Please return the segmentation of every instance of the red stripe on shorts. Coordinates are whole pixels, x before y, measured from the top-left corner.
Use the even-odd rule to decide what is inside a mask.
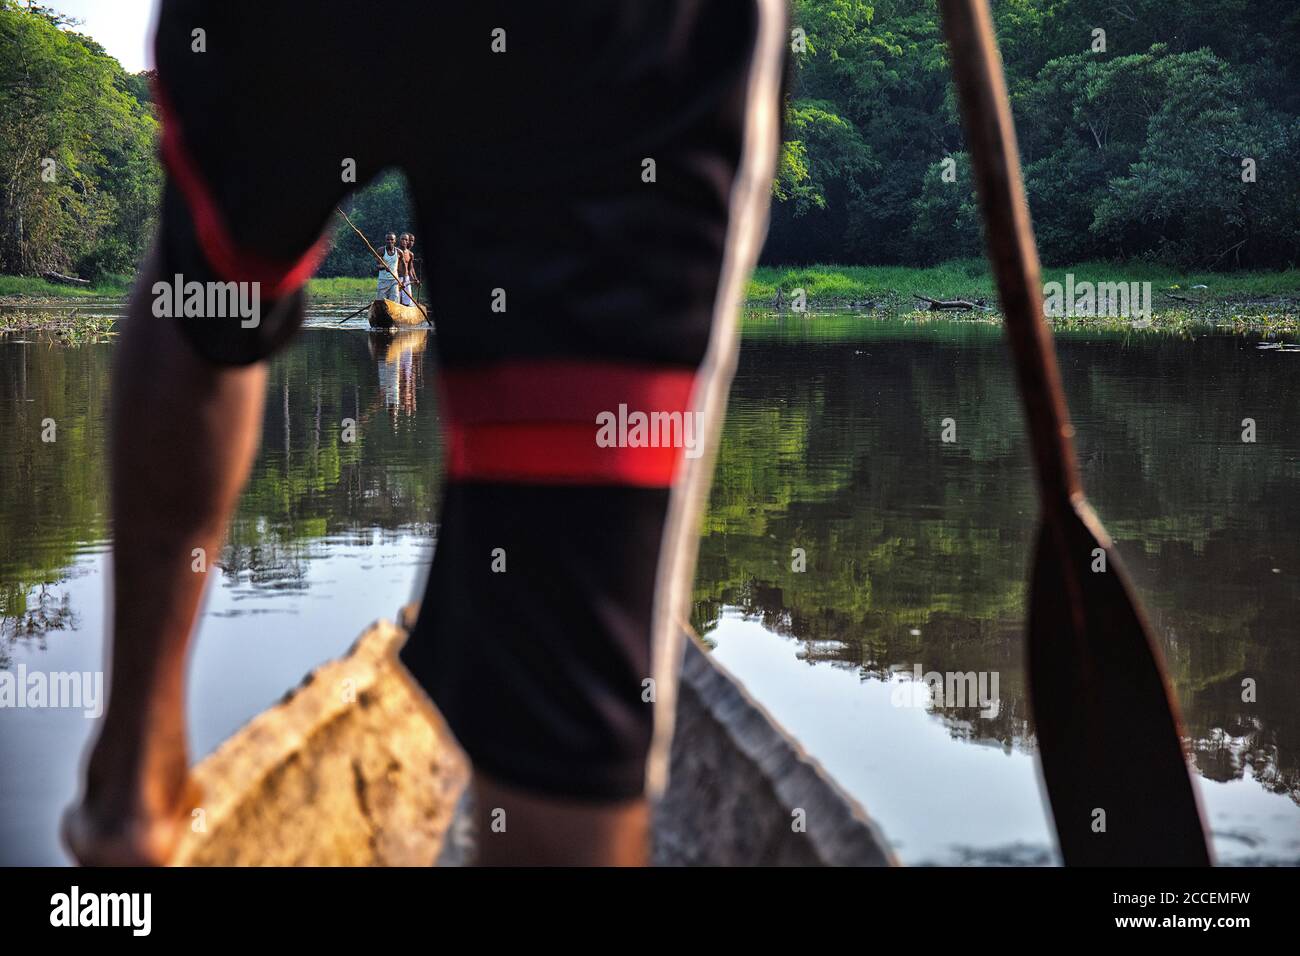
[[[670,487],[687,453],[685,441],[699,442],[699,429],[686,426],[696,372],[690,369],[567,360],[501,362],[478,368],[443,371],[440,383],[447,454],[447,474],[450,479],[552,484],[605,484],[653,487]],[[648,417],[658,412],[679,427],[658,433],[657,439],[669,438],[673,442],[654,444],[648,427],[640,436],[618,424],[638,412]],[[615,439],[613,445],[598,439]]]

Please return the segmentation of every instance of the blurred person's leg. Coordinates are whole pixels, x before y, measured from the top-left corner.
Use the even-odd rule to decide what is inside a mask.
[[[88,865],[165,863],[198,801],[189,780],[185,716],[185,659],[207,581],[259,441],[268,357],[294,334],[302,318],[302,287],[327,248],[320,237],[336,202],[352,187],[339,176],[341,157],[354,157],[361,184],[379,167],[352,147],[339,63],[348,38],[301,29],[298,4],[263,3],[256,28],[225,0],[165,0],[155,41],[158,76],[156,96],[164,120],[161,150],[166,174],[158,243],[141,272],[125,319],[113,376],[110,452],[113,529],[111,671],[108,708],[87,762],[84,793],[64,819],[64,838],[74,856]],[[305,110],[296,74],[304,61],[330,65],[312,91],[329,110],[328,126]],[[205,290],[199,314],[178,315],[174,308],[195,281]],[[295,59],[285,61],[276,22],[295,27]],[[192,31],[206,31],[208,51],[193,51]]]
[[[776,2],[594,3],[559,22],[549,13],[504,7],[455,35],[486,36],[508,22],[509,55],[465,45],[463,57],[434,61],[438,90],[455,91],[467,68],[480,95],[444,101],[411,123],[463,133],[430,163],[432,144],[392,140],[390,148],[421,163],[413,173],[423,221],[436,225],[434,310],[444,366],[449,479],[435,560],[422,616],[403,657],[443,710],[475,763],[484,862],[631,863],[644,861],[650,801],[664,783],[698,520],[735,355],[735,312],[761,239],[775,155],[783,16]],[[167,487],[170,511],[189,516],[172,536],[142,492],[182,478],[184,471],[141,484],[130,449],[167,453],[133,436],[115,455],[116,534],[126,560],[118,570],[111,711],[91,759],[86,800],[69,819],[74,852],[87,861],[163,860],[188,800],[184,788],[183,659],[203,587],[174,580],[173,558],[219,538],[252,453],[263,372],[250,369],[291,336],[302,311],[296,294],[321,248],[312,244],[341,191],[337,161],[357,153],[352,123],[330,123],[336,141],[307,149],[283,117],[303,115],[292,84],[271,83],[253,64],[269,31],[246,31],[229,4],[174,0],[164,8],[158,55],[169,132],[165,145],[170,181],[163,225],[163,276],[263,280],[269,313],[255,330],[200,317],[171,325],[154,355],[194,372],[173,346],[210,365],[146,412],[141,434],[168,434],[203,408],[218,417],[176,452],[221,458],[196,503],[182,487]],[[620,408],[701,419],[685,449],[595,443],[595,416]],[[208,29],[212,55],[188,58],[189,26]],[[346,59],[341,32],[320,38],[323,62]],[[337,120],[347,91],[315,89]],[[131,429],[139,397],[123,394],[120,419]],[[145,583],[153,559],[169,567],[155,588]],[[155,341],[144,323],[131,350]],[[138,533],[148,546],[137,553],[125,539]],[[445,16],[474,21],[478,8]]]
[[[163,275],[152,252],[136,285],[116,354],[111,415],[110,463],[113,530],[111,683],[108,708],[86,772],[85,796],[79,809],[65,819],[65,840],[81,863],[96,865],[136,865],[164,862],[198,799],[189,786],[184,713],[185,663],[192,629],[209,575],[194,568],[212,567],[259,441],[266,375],[264,363],[237,368],[217,367],[198,356],[173,321],[153,317],[151,287]]]
[[[597,866],[642,866],[648,862],[650,811],[647,800],[638,797],[626,801],[589,803],[552,798],[498,784],[477,771],[473,779],[478,854],[476,863],[486,866],[529,866],[552,865]],[[503,819],[511,824],[502,829],[498,827]]]
[[[567,5],[563,19],[543,9],[487,3],[453,15],[456,36],[489,37],[501,26],[504,53],[469,44],[436,88],[473,88],[476,95],[435,102],[411,123],[457,133],[436,169],[413,171],[422,233],[433,244],[426,277],[437,333],[448,475],[434,560],[418,623],[401,657],[438,705],[473,762],[481,863],[636,864],[647,861],[650,808],[664,786],[699,524],[736,354],[740,297],[761,245],[777,151],[785,22],[783,5],[767,0],[601,0]],[[626,429],[600,436],[599,423],[622,410],[685,426],[666,444],[626,440]]]

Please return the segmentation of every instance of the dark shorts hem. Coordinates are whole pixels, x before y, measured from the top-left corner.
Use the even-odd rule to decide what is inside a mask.
[[[536,795],[592,803],[620,803],[641,798],[645,795],[645,761],[621,765],[593,765],[585,763],[568,766],[540,762],[532,755],[502,753],[498,745],[471,747],[462,741],[462,746],[470,756],[474,769],[500,784]],[[480,755],[477,760],[472,753],[476,752]]]

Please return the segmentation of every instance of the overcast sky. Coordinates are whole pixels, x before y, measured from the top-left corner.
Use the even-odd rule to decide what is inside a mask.
[[[104,47],[109,54],[117,58],[128,72],[136,72],[152,66],[152,51],[148,50],[155,0],[42,0],[44,5],[83,21],[77,31],[92,37]]]

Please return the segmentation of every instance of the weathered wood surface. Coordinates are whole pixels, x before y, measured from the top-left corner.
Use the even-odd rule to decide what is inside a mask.
[[[473,836],[469,819],[469,766],[439,714],[395,658],[407,631],[383,620],[364,632],[345,658],[322,665],[280,703],[261,714],[199,764],[195,776],[205,795],[201,810],[175,861],[178,865],[459,865],[472,860]],[[891,853],[867,815],[692,639],[687,647],[679,700],[670,785],[654,816],[653,861],[658,865],[880,865],[894,862]]]
[[[688,640],[682,672],[668,790],[655,812],[653,859],[656,865],[828,865],[873,866],[892,865],[896,862],[884,838],[861,806],[838,786],[815,760],[715,661],[692,640]]]
[[[203,791],[201,833],[195,820],[175,862],[183,865],[429,865],[441,853],[456,804],[469,779],[469,766],[440,717],[409,679],[395,655],[407,634],[390,622],[380,621],[364,633],[343,659],[322,665],[280,703],[259,715],[196,767],[196,778]]]
[[[387,299],[376,299],[371,304],[368,316],[371,327],[381,329],[422,326],[426,323],[424,315],[419,308],[413,305],[409,306]]]

